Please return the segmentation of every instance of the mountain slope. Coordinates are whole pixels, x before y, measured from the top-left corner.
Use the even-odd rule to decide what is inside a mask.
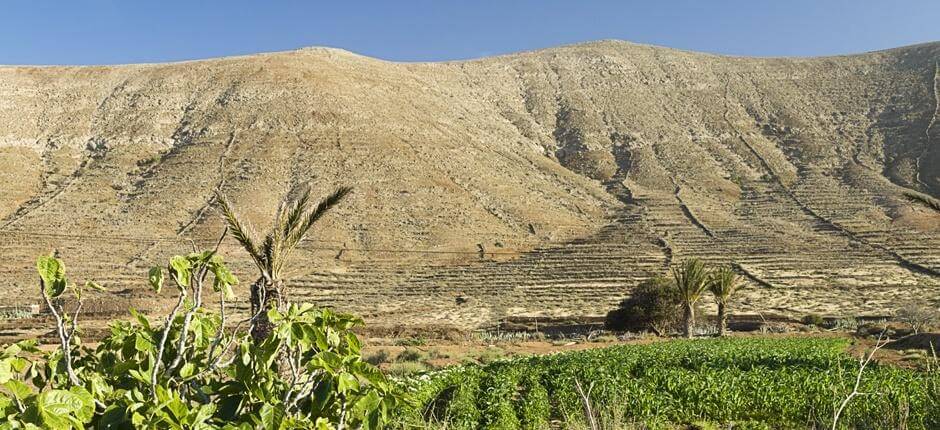
[[[463,62],[414,64],[390,63],[327,48],[174,64],[101,67],[0,68],[0,237],[2,286],[14,303],[31,302],[34,255],[56,246],[77,275],[101,279],[114,291],[100,300],[102,310],[150,300],[138,281],[145,268],[189,247],[190,237],[207,247],[222,229],[212,196],[216,189],[225,192],[257,224],[263,224],[285,191],[307,181],[322,193],[341,184],[355,187],[354,195],[326,219],[296,259],[294,295],[365,313],[374,321],[483,324],[505,315],[599,314],[616,304],[638,281],[664,271],[672,261],[694,255],[717,263],[734,261],[753,285],[742,295],[741,309],[793,312],[883,313],[910,297],[935,297],[940,284],[940,213],[929,205],[940,195],[940,125],[936,125],[938,43],[859,55],[810,59],[756,59],[715,56],[609,41]],[[232,241],[222,246],[245,280],[252,280],[251,267]]]

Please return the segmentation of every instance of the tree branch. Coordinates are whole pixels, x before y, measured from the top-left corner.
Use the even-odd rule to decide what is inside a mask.
[[[859,389],[864,371],[873,358],[876,352],[890,342],[890,338],[883,341],[884,331],[879,336],[874,347],[867,356],[863,356],[859,358],[860,367],[857,374],[854,386],[851,393],[843,400],[837,410],[834,412],[832,430],[836,430],[842,413],[850,401],[855,397],[870,394],[868,393],[860,392]]]
[[[66,333],[65,323],[60,313],[54,305],[46,290],[45,282],[40,278],[39,282],[41,295],[53,315],[56,322],[57,333],[60,340],[60,345],[65,363],[66,370],[70,383],[74,386],[80,386],[81,382],[74,370],[72,366],[71,347],[71,334],[75,332],[73,327],[72,333]]]

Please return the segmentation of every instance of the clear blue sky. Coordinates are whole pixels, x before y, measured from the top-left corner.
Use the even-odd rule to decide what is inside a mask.
[[[418,61],[463,59],[600,39],[615,39],[723,54],[765,56],[808,56],[862,52],[923,42],[940,40],[940,0],[824,0],[552,1],[444,1],[389,0],[384,2],[239,0],[214,1],[76,0],[4,0],[0,7],[0,64],[102,64],[171,61],[293,49],[309,46],[331,46],[389,60]]]

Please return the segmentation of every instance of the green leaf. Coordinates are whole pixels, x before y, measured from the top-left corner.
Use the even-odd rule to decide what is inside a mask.
[[[10,357],[18,355],[21,352],[22,348],[19,343],[15,343],[17,344],[12,344],[8,346],[4,349],[2,354],[0,354],[0,357]]]
[[[25,383],[14,379],[10,379],[2,385],[16,398],[22,400],[27,398],[33,394],[31,387]]]
[[[94,416],[94,398],[92,394],[83,387],[77,386],[70,388],[69,391],[81,401],[81,408],[74,414],[83,422],[87,422]]]
[[[212,258],[215,252],[211,250],[207,250],[202,252],[190,253],[186,258],[195,266],[199,266],[208,263]]]
[[[187,363],[183,365],[180,369],[179,373],[181,377],[186,378],[187,378],[193,375],[195,368],[194,364],[191,362],[187,362]]]
[[[6,383],[6,382],[11,380],[15,376],[13,371],[12,364],[12,357],[0,360],[0,384]]]
[[[164,282],[164,278],[162,270],[160,267],[154,267],[149,270],[148,278],[150,283],[151,288],[157,293],[161,291]]]
[[[154,346],[150,340],[141,333],[137,333],[135,337],[135,349],[140,352],[149,352],[153,350]]]
[[[61,295],[66,290],[67,282],[64,264],[58,259],[52,256],[40,256],[37,261],[37,270],[43,282],[46,287],[51,298],[55,298]]]
[[[180,286],[187,287],[189,286],[191,263],[186,257],[177,255],[171,258],[170,263],[170,270],[176,281]]]
[[[98,291],[105,291],[105,288],[99,284],[95,282],[91,281],[87,281],[85,284],[84,288],[86,289],[90,289]]]
[[[239,281],[221,261],[220,257],[217,261],[213,260],[212,264],[212,268],[215,279],[213,285],[215,292],[222,292],[226,294],[226,298],[234,298],[231,292],[231,285],[237,285]]]
[[[222,289],[222,293],[226,300],[232,300],[236,297],[230,284],[226,284]]]
[[[338,392],[344,393],[353,392],[359,390],[360,384],[356,377],[348,373],[343,373],[338,376]]]
[[[79,389],[74,391],[58,390],[52,390],[41,393],[38,397],[35,405],[40,419],[45,426],[52,429],[67,428],[71,426],[80,426],[93,412],[93,401],[88,393],[79,387],[74,387]]]

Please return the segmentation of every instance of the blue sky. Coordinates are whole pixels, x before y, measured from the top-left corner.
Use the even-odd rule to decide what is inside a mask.
[[[400,61],[429,61],[463,59],[600,39],[614,39],[722,54],[761,56],[809,56],[854,53],[940,40],[940,0],[877,1],[810,0],[554,1],[443,1],[254,1],[242,0],[210,1],[60,0],[3,0],[0,10],[0,64],[103,64],[172,61],[293,49],[309,46],[332,46],[379,58]]]

